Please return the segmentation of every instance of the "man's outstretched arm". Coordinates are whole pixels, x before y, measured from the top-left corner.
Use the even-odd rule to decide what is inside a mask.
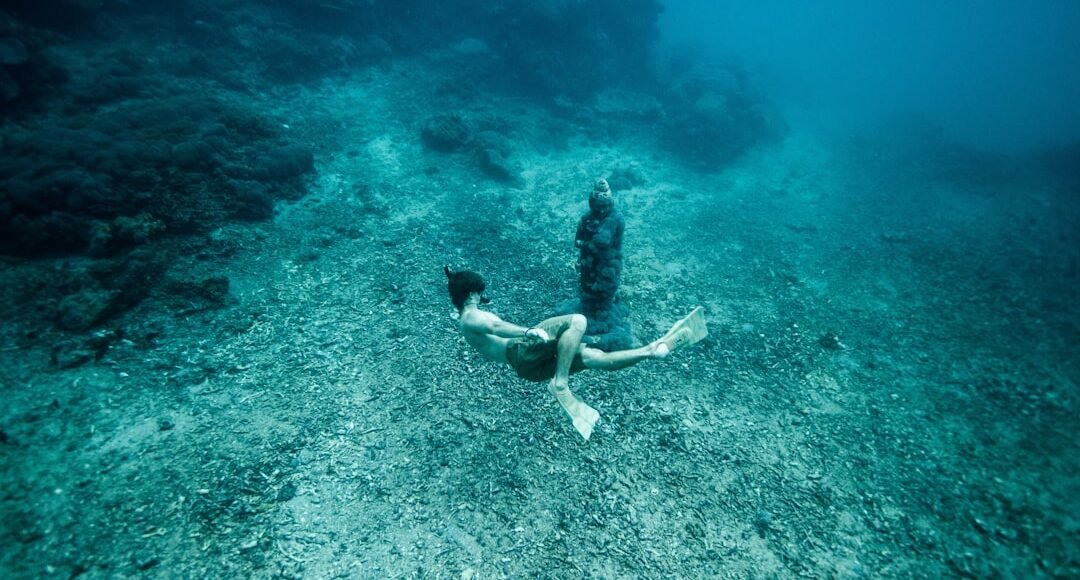
[[[503,338],[517,338],[529,335],[534,335],[545,340],[548,338],[545,332],[541,329],[525,327],[505,321],[490,312],[476,311],[465,318],[462,322],[470,331],[493,335]]]

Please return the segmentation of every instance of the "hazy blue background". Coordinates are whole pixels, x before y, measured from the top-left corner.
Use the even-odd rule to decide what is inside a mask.
[[[1076,140],[1080,133],[1080,3],[1075,0],[954,0],[943,2],[912,0],[898,2],[763,0],[754,3],[707,0],[668,0],[663,22],[665,37],[677,45],[696,44],[696,49],[719,59],[737,58],[761,75],[768,91],[795,121],[804,120],[839,124],[839,129],[860,129],[913,114],[945,128],[949,134],[988,149],[1012,151]]]

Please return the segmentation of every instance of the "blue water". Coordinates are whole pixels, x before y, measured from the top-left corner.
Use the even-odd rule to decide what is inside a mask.
[[[1080,578],[1080,86],[1080,4],[1073,2],[710,2],[703,0],[228,0],[9,0],[0,14],[0,578],[952,578]],[[555,377],[573,352],[570,402]]]
[[[770,93],[792,108],[827,117],[829,121],[852,127],[880,123],[895,115],[919,116],[946,129],[951,137],[985,148],[1014,152],[1036,147],[1064,145],[1075,140],[1080,132],[1080,40],[1080,6],[1067,0],[1030,3],[1006,1],[910,2],[882,4],[851,1],[803,2],[770,1],[752,4],[688,0],[669,3],[661,20],[665,39],[676,47],[692,47],[711,58],[739,60],[760,71],[770,85]]]

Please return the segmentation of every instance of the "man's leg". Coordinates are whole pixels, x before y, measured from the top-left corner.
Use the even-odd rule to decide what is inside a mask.
[[[658,350],[661,342],[657,341],[648,345],[633,349],[619,351],[607,352],[587,347],[582,350],[582,362],[588,369],[610,371],[624,369],[647,359],[656,358],[664,358],[667,352]]]
[[[650,358],[666,358],[673,350],[698,342],[708,335],[703,307],[696,307],[686,317],[675,323],[663,337],[647,345],[634,349],[611,352],[606,352],[590,348],[582,349],[582,360],[585,366],[590,369],[613,371],[628,367]]]
[[[570,325],[558,339],[555,375],[552,379],[549,388],[564,409],[572,419],[575,429],[588,441],[595,424],[599,418],[599,413],[594,409],[577,398],[568,388],[568,377],[574,359],[581,350],[581,342],[587,326],[587,321],[585,317],[579,314],[570,316]]]
[[[574,357],[578,354],[587,325],[587,320],[582,314],[569,315],[569,326],[561,335],[558,340],[557,363],[553,382],[566,386],[568,382],[569,373]]]

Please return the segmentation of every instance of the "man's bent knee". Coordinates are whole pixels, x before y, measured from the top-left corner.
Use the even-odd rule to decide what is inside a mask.
[[[585,316],[581,314],[573,314],[570,321],[572,329],[584,332],[587,327],[587,320]]]

